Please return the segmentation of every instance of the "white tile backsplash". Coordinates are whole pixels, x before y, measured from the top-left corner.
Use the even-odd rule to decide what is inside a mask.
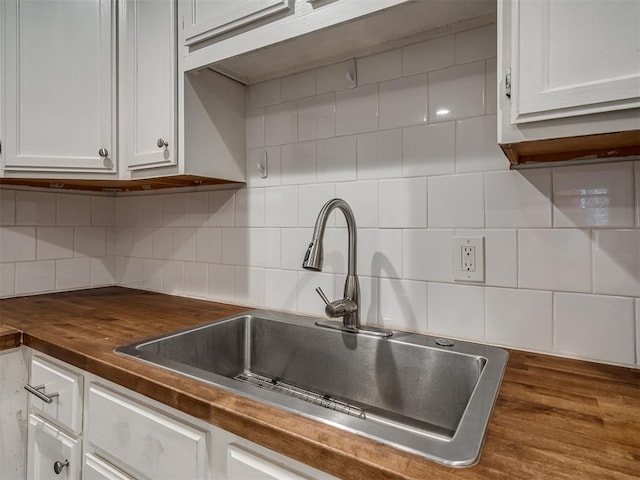
[[[247,188],[114,196],[0,188],[0,293],[2,297],[115,284],[211,300],[292,311],[324,317],[324,305],[314,289],[320,285],[329,297],[341,297],[347,268],[348,237],[342,212],[334,212],[327,223],[323,272],[308,272],[301,267],[320,206],[333,197],[344,198],[354,211],[358,230],[358,272],[360,277],[362,322],[396,328],[627,365],[640,365],[640,162],[507,172],[508,163],[496,144],[496,88],[495,25],[441,37],[358,60],[359,85],[351,90],[347,77],[350,61],[248,86],[246,120]],[[453,235],[485,237],[485,282],[478,286],[453,281]],[[269,177],[261,179],[256,164],[268,152]]]
[[[554,213],[554,227],[608,227],[633,228],[635,223],[633,201],[634,191],[633,178],[633,162],[622,162],[620,163],[585,165],[568,168],[562,167],[553,169]]]
[[[555,293],[554,298],[554,318],[555,322],[554,339],[554,351],[560,354],[614,363],[629,364],[635,364],[634,326],[634,301],[630,298],[607,296],[560,293]]]

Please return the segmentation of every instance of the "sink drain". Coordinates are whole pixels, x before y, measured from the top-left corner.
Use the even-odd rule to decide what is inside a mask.
[[[364,410],[348,403],[335,399],[328,395],[315,392],[284,382],[277,378],[271,378],[248,372],[246,372],[233,377],[234,379],[261,388],[279,393],[336,411],[349,415],[364,419],[366,418]]]

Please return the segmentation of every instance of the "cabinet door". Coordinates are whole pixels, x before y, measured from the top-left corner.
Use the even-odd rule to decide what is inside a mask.
[[[33,414],[29,418],[28,435],[27,472],[27,480],[80,480],[80,453],[81,447],[79,442]],[[55,462],[60,462],[62,467],[58,475],[54,469]]]
[[[536,1],[514,0],[512,4],[511,28],[512,54],[512,98],[511,123],[519,123],[640,107],[640,35],[638,27],[640,4],[637,0],[594,0],[570,1],[540,0]]]
[[[176,39],[177,35],[176,20],[176,1],[140,0],[121,0],[122,19],[124,23],[120,29],[121,75],[120,79],[121,93],[120,101],[121,113],[120,139],[122,145],[121,156],[131,170],[176,164],[175,112],[177,107],[176,102]]]
[[[132,477],[125,474],[108,463],[91,454],[85,454],[83,465],[83,480],[132,480]]]
[[[293,0],[188,0],[184,20],[184,36],[185,44],[191,45],[205,39],[220,35],[248,24],[291,8]]]
[[[115,89],[113,76],[115,55],[115,6],[111,0],[4,0],[5,14],[3,29],[5,37],[5,132],[3,157],[5,170],[65,172],[89,172],[104,173],[115,172],[116,166],[112,156],[115,144]]]
[[[227,447],[227,465],[226,480],[308,480],[314,478],[296,471],[287,466],[272,461],[262,456],[249,451],[237,445],[232,444]]]

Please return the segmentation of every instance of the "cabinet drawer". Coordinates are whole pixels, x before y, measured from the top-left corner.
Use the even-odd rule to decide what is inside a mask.
[[[92,385],[89,390],[87,437],[90,443],[111,462],[123,468],[156,480],[164,479],[173,480],[178,478],[191,479],[205,479],[208,474],[207,443],[207,433],[179,422],[134,401],[98,386]]]
[[[39,357],[33,357],[31,364],[31,376],[30,385],[34,387],[45,386],[40,391],[46,395],[58,394],[52,398],[52,403],[47,403],[30,394],[31,406],[38,412],[58,425],[78,435],[82,429],[82,377],[58,365],[49,362]]]
[[[83,465],[83,480],[133,480],[133,478],[125,474],[106,462],[91,454],[85,454]]]
[[[238,445],[230,444],[227,448],[227,473],[226,480],[312,480],[313,478],[295,470],[286,465],[281,464],[246,449]]]
[[[80,480],[80,445],[79,441],[67,435],[36,415],[30,415],[28,427],[28,451],[27,480],[44,480],[48,479],[65,480]],[[68,465],[61,468],[59,475],[54,472],[54,463],[59,462],[64,465],[68,460]]]

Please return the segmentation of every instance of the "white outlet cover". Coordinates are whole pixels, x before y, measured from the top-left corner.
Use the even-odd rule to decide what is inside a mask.
[[[484,237],[459,237],[453,236],[453,276],[455,281],[470,282],[485,282],[485,266],[484,243]],[[475,264],[473,270],[470,271],[463,268],[463,248],[472,247],[474,254],[471,260]]]

